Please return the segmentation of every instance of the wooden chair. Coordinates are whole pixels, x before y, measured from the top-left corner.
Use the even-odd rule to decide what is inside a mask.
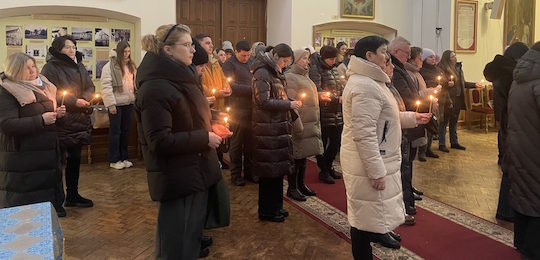
[[[467,118],[467,123],[468,129],[471,129],[471,124],[472,122],[471,115],[475,114],[479,114],[481,117],[480,126],[482,126],[482,121],[485,122],[485,131],[487,134],[489,127],[489,117],[492,117],[494,114],[494,110],[488,105],[487,100],[489,93],[489,89],[485,88],[480,89],[478,88],[471,89],[466,89],[467,97],[466,95]]]

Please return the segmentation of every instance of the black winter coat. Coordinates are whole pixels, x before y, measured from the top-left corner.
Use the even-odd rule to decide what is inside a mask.
[[[0,208],[9,207],[48,201],[56,205],[61,205],[62,198],[55,197],[55,188],[61,179],[59,154],[56,128],[54,124],[45,126],[42,117],[42,113],[54,111],[53,102],[43,95],[35,92],[36,102],[21,107],[15,97],[6,90],[0,86]]]
[[[235,55],[234,55],[224,63],[222,67],[224,73],[226,77],[230,77],[232,79],[230,83],[232,93],[229,98],[229,102],[231,106],[231,112],[233,117],[237,122],[250,124],[251,120],[252,106],[252,91],[251,87],[252,81],[252,75],[250,71],[251,62],[243,63],[239,62]]]
[[[392,79],[392,83],[396,89],[399,93],[405,105],[406,111],[416,111],[416,101],[420,99],[419,90],[418,86],[412,79],[402,63],[398,59],[391,55],[392,61],[395,67]],[[404,129],[402,134],[406,135],[408,140],[413,141],[419,138],[424,137],[425,133],[424,127],[425,126],[421,125],[417,127],[410,129]]]
[[[274,178],[281,177],[291,172],[293,164],[292,149],[290,117],[290,102],[285,90],[286,82],[284,77],[268,54],[258,53],[252,67],[254,77],[252,86],[253,98],[253,106],[252,123],[254,139],[252,163],[252,171],[260,177],[267,178]]]
[[[339,100],[342,95],[344,86],[339,82],[339,74],[336,68],[328,65],[321,57],[319,53],[316,53],[310,56],[309,78],[314,82],[317,87],[319,94],[329,92],[331,93],[332,102],[320,101],[321,123],[321,127],[332,126],[342,126],[343,124],[342,106]]]
[[[504,159],[504,166],[508,171],[510,179],[510,199],[512,207],[518,212],[524,215],[538,218],[540,215],[540,166],[539,162],[540,148],[540,52],[531,49],[521,57],[516,66],[513,74],[514,80],[509,93],[508,106],[508,120],[507,153]]]
[[[211,114],[208,103],[193,72],[189,67],[162,56],[147,52],[138,70],[136,82],[139,87],[136,96],[135,106],[138,134],[146,167],[149,190],[152,201],[164,201],[178,199],[196,193],[203,192],[222,178],[215,149],[211,149],[208,145],[209,139],[208,134],[211,130]]]
[[[59,107],[61,104],[63,90],[68,92],[64,99],[64,103],[67,112],[65,117],[57,121],[58,137],[61,144],[68,146],[87,144],[90,143],[92,125],[90,120],[91,108],[80,108],[76,106],[76,100],[79,99],[91,100],[95,89],[93,82],[82,62],[82,54],[77,51],[77,64],[66,55],[59,52],[51,47],[47,59],[47,63],[42,67],[41,74],[43,75],[58,88],[57,95],[57,102]]]

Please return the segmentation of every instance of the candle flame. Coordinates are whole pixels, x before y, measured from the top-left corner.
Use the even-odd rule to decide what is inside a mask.
[[[100,97],[100,95],[99,94],[95,94],[95,97],[96,99]]]
[[[326,92],[326,95],[329,96],[331,95],[331,92]]]
[[[438,76],[437,79],[439,82],[441,80],[441,76]]]
[[[228,123],[228,117],[226,117],[228,116],[224,117],[224,122],[227,123]]]
[[[435,89],[434,94],[437,94],[438,91],[436,90]]]
[[[226,107],[227,114],[230,110],[230,107]]]
[[[231,82],[232,78],[231,80],[231,77],[229,77],[227,78],[228,82]]]
[[[431,95],[429,96],[430,100],[433,100],[433,96]]]
[[[418,106],[420,105],[420,101],[418,99],[416,102],[417,107]]]
[[[65,96],[67,93],[67,91],[63,91],[62,95]]]
[[[454,76],[452,74],[450,77],[452,81],[454,77]]]
[[[212,90],[212,94],[215,94],[216,90],[214,87]]]
[[[344,79],[345,77],[346,76],[341,75],[341,79]]]
[[[301,96],[302,99],[306,97],[306,93],[302,93]]]

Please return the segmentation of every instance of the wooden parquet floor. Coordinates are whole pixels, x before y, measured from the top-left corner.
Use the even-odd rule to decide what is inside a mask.
[[[80,193],[94,200],[95,206],[87,209],[67,208],[68,217],[60,219],[65,239],[65,251],[67,259],[153,259],[157,208],[157,204],[150,200],[142,161],[134,161],[135,167],[121,171],[110,169],[105,162],[81,166]],[[283,204],[291,214],[284,223],[260,222],[257,217],[257,187],[254,183],[243,187],[230,186],[232,219],[229,227],[206,231],[214,240],[209,259],[351,259],[350,244],[286,202]],[[439,152],[441,159],[428,159],[428,162],[414,162],[414,182],[416,187],[423,190],[427,196],[494,222],[501,174],[497,167],[496,132],[485,134],[479,131],[459,131],[460,142],[467,147],[466,151],[452,150],[448,155]],[[225,179],[229,182],[229,171],[224,171]],[[438,144],[434,140],[434,147]]]

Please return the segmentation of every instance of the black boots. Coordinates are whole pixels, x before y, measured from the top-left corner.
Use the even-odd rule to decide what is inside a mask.
[[[297,187],[298,189],[303,195],[308,196],[316,196],[316,192],[308,188],[305,183],[306,160],[307,159],[301,159],[299,160],[295,160],[295,170],[297,173]]]
[[[289,185],[287,191],[287,197],[291,198],[298,201],[305,201],[307,200],[305,196],[301,193],[300,192],[297,187],[298,181],[298,175],[295,166],[295,172],[292,172],[294,173],[288,175],[288,183]]]
[[[76,193],[71,194],[68,192],[64,206],[67,207],[78,207],[82,208],[93,207],[93,201],[89,199],[87,199],[81,196],[80,194]]]

